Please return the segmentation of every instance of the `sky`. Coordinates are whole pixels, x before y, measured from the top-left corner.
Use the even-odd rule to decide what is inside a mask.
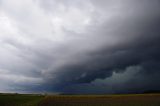
[[[39,93],[61,93],[84,94],[101,94],[122,93],[143,92],[149,90],[160,90],[160,11],[160,0],[0,0],[0,92]]]

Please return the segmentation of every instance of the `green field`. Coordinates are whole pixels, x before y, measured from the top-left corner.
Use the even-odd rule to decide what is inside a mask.
[[[54,95],[50,96],[34,95],[29,95],[11,94],[1,94],[0,97],[0,106],[160,106],[160,94],[136,94],[118,95]]]
[[[0,94],[0,106],[37,106],[40,101],[44,98],[44,96],[36,95],[32,95],[26,94],[28,95],[24,94]]]

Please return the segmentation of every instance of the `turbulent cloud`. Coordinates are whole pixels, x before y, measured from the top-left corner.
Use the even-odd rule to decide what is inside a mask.
[[[109,93],[132,92],[139,92],[152,89],[160,89],[158,82],[159,81],[160,69],[160,46],[159,42],[160,38],[159,34],[160,22],[159,20],[160,16],[160,4],[159,0],[140,0],[90,0],[29,0],[1,0],[0,3],[0,73],[1,85],[0,90],[3,91],[29,92],[33,92],[37,91],[42,92],[53,92],[76,93]],[[133,85],[130,84],[132,81]],[[116,87],[118,84],[119,88]]]

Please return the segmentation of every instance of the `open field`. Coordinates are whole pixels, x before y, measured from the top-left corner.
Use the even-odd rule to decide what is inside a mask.
[[[36,95],[30,95],[26,94],[28,95],[24,94],[0,94],[0,106],[37,106],[40,101],[44,98],[44,96]]]
[[[133,94],[133,95],[100,95],[87,95],[89,96],[81,95],[74,95],[66,96],[64,95],[60,96],[48,96],[43,99],[40,104],[40,106],[160,106],[160,94],[143,94],[137,95]]]
[[[160,106],[160,94],[136,94],[118,95],[54,95],[50,96],[34,95],[29,95],[11,94],[0,94],[0,106]]]

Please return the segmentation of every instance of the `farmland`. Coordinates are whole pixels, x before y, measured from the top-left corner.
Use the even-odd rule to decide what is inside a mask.
[[[51,96],[36,95],[12,94],[1,94],[0,97],[0,106],[160,106],[160,94],[135,94],[117,95],[49,95]]]
[[[41,95],[26,94],[0,94],[0,106],[37,106],[40,101],[45,97]]]
[[[81,95],[75,96],[77,95],[64,96],[66,95],[58,96],[48,96],[43,99],[40,104],[40,106],[160,106],[160,95],[158,94],[141,94],[137,95],[133,94],[134,95],[130,94],[131,95],[85,95]]]

